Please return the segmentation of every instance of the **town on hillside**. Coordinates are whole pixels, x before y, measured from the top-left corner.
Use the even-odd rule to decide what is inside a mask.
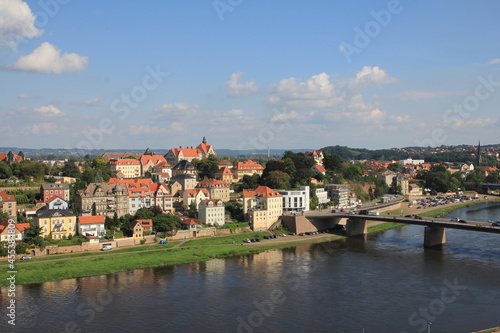
[[[500,163],[498,150],[484,149],[480,145],[463,151],[464,156],[461,161],[445,161],[448,151],[442,152],[443,160],[428,161],[420,158],[420,153],[397,160],[365,159],[348,159],[341,157],[347,153],[338,146],[296,153],[288,150],[278,159],[258,157],[253,159],[224,156],[219,157],[214,147],[204,138],[197,146],[173,148],[163,155],[157,154],[148,148],[143,153],[127,152],[107,152],[97,156],[87,155],[79,159],[71,158],[63,160],[29,158],[24,152],[0,154],[0,256],[6,256],[6,241],[10,238],[9,221],[15,221],[16,252],[20,255],[32,255],[61,253],[62,246],[78,246],[67,251],[108,249],[113,244],[124,246],[203,236],[213,236],[220,230],[239,227],[260,231],[273,230],[284,214],[299,214],[318,209],[344,209],[382,198],[387,194],[399,195],[410,201],[427,194],[472,191],[479,193],[496,193],[498,186],[488,186],[500,183]]]

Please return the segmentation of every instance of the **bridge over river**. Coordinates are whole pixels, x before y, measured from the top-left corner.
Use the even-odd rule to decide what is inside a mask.
[[[492,226],[492,222],[479,221],[455,222],[442,218],[424,218],[419,216],[413,217],[408,217],[388,215],[381,215],[377,216],[356,214],[336,213],[309,212],[301,219],[307,218],[308,221],[314,225],[319,225],[332,227],[337,224],[345,224],[346,228],[346,235],[349,237],[367,234],[367,221],[388,222],[411,224],[425,226],[424,239],[424,247],[435,247],[446,243],[446,228],[466,230],[469,231],[495,233],[500,234],[500,227]],[[296,223],[301,223],[296,217]]]

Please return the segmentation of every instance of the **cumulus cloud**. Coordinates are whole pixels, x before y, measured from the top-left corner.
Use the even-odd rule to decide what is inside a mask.
[[[365,66],[357,73],[355,77],[334,81],[324,72],[302,81],[294,77],[281,80],[271,88],[272,92],[268,98],[268,102],[274,105],[284,105],[296,109],[305,108],[324,109],[329,108],[334,112],[341,112],[351,110],[370,110],[374,108],[375,104],[365,102],[362,93],[367,89],[371,87],[383,84],[390,83],[396,81],[385,70],[381,69],[377,66],[373,67]]]
[[[205,114],[205,111],[201,110],[199,105],[190,105],[180,102],[177,103],[165,104],[155,109],[152,119],[157,120],[171,120],[169,121],[192,120],[198,119]]]
[[[51,44],[47,42],[44,42],[30,54],[19,58],[17,62],[9,67],[10,69],[19,71],[34,72],[48,74],[59,74],[72,71],[80,71],[86,68],[88,64],[88,58],[74,53],[63,53],[61,56],[61,50],[57,49]]]
[[[488,64],[496,64],[500,63],[500,58],[495,58],[497,59],[493,59],[488,62]]]
[[[46,105],[48,106],[43,106],[36,108],[33,109],[33,111],[42,115],[49,116],[60,116],[64,115],[64,113],[53,105]]]
[[[46,123],[40,123],[31,125],[26,127],[25,130],[32,134],[54,134],[58,133],[59,125],[56,123],[52,122],[48,122]]]
[[[2,0],[0,3],[0,45],[4,45],[12,47],[15,47],[17,41],[27,38],[39,37],[43,32],[43,30],[37,29],[34,24],[35,22],[35,17],[27,3],[20,0]]]
[[[257,87],[255,85],[255,80],[252,80],[245,83],[241,82],[241,78],[244,73],[242,72],[232,73],[226,84],[228,91],[228,96],[246,96],[257,91]]]

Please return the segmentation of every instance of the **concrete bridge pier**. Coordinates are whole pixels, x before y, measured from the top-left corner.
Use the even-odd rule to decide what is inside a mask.
[[[346,227],[346,235],[349,237],[360,235],[364,235],[367,234],[367,224],[365,219],[356,219],[350,218],[347,220]]]
[[[439,246],[446,244],[446,233],[445,228],[439,227],[425,227],[424,238],[424,247],[427,248]]]

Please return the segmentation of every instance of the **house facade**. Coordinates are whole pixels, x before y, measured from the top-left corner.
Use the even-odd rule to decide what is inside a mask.
[[[225,222],[225,209],[224,202],[220,199],[210,199],[206,200],[202,200],[198,206],[198,217],[202,220],[204,224],[215,225],[223,225]]]
[[[282,206],[283,212],[289,213],[294,212],[305,212],[310,210],[310,197],[309,190],[310,190],[309,186],[301,186],[299,190],[277,190],[278,193],[282,195],[283,200],[283,204]]]
[[[65,183],[57,183],[59,184],[51,183],[41,184],[41,192],[42,200],[45,204],[46,203],[50,200],[52,200],[54,196],[55,196],[59,197],[68,202],[69,202],[70,198],[70,195],[69,184]]]
[[[56,240],[66,238],[71,235],[74,236],[77,232],[76,222],[77,224],[77,218],[73,211],[64,209],[59,209],[53,210],[44,208],[37,211],[37,215],[34,219],[34,223],[41,228],[40,237],[51,236],[51,238]]]
[[[2,191],[0,191],[0,208],[2,211],[7,213],[10,219],[17,220],[17,206],[16,199],[14,195],[10,195]]]
[[[248,215],[253,231],[261,231],[269,229],[283,214],[283,202],[282,195],[266,186],[260,186],[254,190],[243,190],[243,213]]]
[[[204,188],[209,191],[209,195],[211,199],[220,199],[224,202],[230,201],[230,184],[224,181],[220,180],[206,178],[198,183],[197,188]]]
[[[141,164],[139,160],[133,159],[121,159],[119,160],[113,160],[109,162],[110,164],[111,171],[115,172],[116,174],[121,176],[124,178],[137,178],[142,176],[141,168]]]
[[[324,156],[322,151],[318,151],[315,150],[311,151],[306,151],[304,155],[307,157],[314,159],[316,165],[317,164],[323,166],[323,164]]]
[[[129,213],[129,202],[128,189],[126,184],[98,183],[91,183],[84,189],[77,192],[75,198],[76,207],[81,211],[82,216],[101,215],[113,217],[115,213],[120,217]]]
[[[105,216],[101,215],[94,216],[82,216],[78,217],[78,223],[77,227],[78,231],[78,234],[87,237],[97,237],[101,238],[106,235],[105,224]]]
[[[242,180],[245,175],[253,176],[251,175],[256,174],[257,174],[261,176],[263,174],[264,168],[258,163],[251,160],[248,160],[244,162],[238,162],[236,166],[232,169],[234,176],[238,182],[239,181]]]

